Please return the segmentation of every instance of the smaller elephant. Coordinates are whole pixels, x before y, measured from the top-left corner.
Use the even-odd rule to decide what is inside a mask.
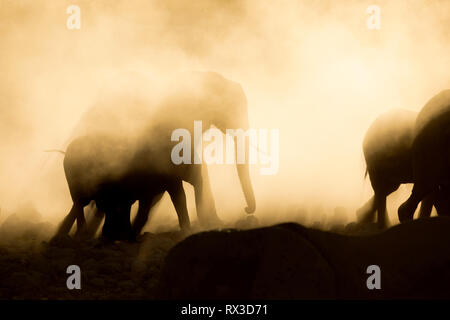
[[[176,176],[149,174],[137,166],[127,165],[134,162],[133,143],[116,136],[96,134],[81,137],[73,141],[67,149],[64,161],[64,167],[69,188],[73,201],[73,207],[58,230],[58,235],[63,235],[68,233],[75,220],[77,220],[77,233],[84,229],[85,221],[83,209],[92,200],[96,201],[97,208],[96,221],[101,221],[104,212],[106,216],[102,234],[105,238],[116,240],[134,239],[140,232],[147,220],[150,208],[160,200],[165,190],[169,193],[177,213],[181,229],[188,229],[190,225],[186,202],[186,198],[182,184],[182,179]],[[132,227],[130,221],[130,208],[135,201],[139,201],[139,209]],[[91,226],[90,230],[96,228]]]
[[[412,146],[417,113],[402,109],[395,109],[379,116],[370,126],[365,136],[363,144],[363,151],[367,166],[366,173],[369,175],[372,187],[374,191],[374,196],[362,207],[358,210],[357,215],[362,222],[372,221],[376,211],[378,217],[377,221],[379,228],[384,228],[388,226],[389,222],[386,210],[386,200],[387,196],[397,190],[402,183],[414,183],[412,160]],[[441,194],[440,193],[430,194],[422,203],[419,217],[426,217],[430,216],[433,204],[438,202],[442,204]]]
[[[171,179],[163,177],[147,176],[137,173],[129,175],[118,183],[114,182],[101,186],[99,194],[95,198],[98,210],[96,214],[96,218],[100,223],[104,213],[105,217],[105,221],[102,232],[102,236],[108,239],[115,240],[135,240],[148,220],[150,210],[162,197],[166,190],[170,196],[176,210],[181,230],[187,230],[191,227],[187,209],[185,192],[182,186],[182,180],[177,178]],[[139,201],[139,210],[131,226],[130,222],[130,214],[131,206],[135,201]],[[95,222],[93,226],[88,227],[88,230],[96,231]]]

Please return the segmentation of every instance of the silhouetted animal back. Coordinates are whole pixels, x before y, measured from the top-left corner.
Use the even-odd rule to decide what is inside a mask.
[[[368,167],[373,166],[379,166],[388,167],[403,163],[405,159],[409,157],[413,138],[413,131],[417,113],[408,110],[400,109],[394,109],[379,116],[372,124],[369,128],[365,136],[363,143],[363,148],[364,154]]]
[[[434,97],[427,103],[419,114],[416,124],[413,146],[414,158],[414,171],[416,182],[431,187],[439,185],[450,185],[450,90],[445,90]]]
[[[430,122],[435,121],[435,119],[444,117],[444,115],[450,113],[450,89],[448,90],[443,90],[428,101],[418,114],[415,126],[415,136],[421,132],[425,126],[429,125]]]

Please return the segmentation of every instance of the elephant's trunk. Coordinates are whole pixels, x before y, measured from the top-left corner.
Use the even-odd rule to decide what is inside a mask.
[[[236,162],[236,166],[241,185],[247,204],[245,211],[250,214],[254,212],[256,208],[256,203],[253,189],[250,178],[248,157],[249,153],[249,138],[247,135],[245,138],[245,164],[239,164],[237,160],[238,151],[238,147],[237,138],[234,138],[235,148]]]

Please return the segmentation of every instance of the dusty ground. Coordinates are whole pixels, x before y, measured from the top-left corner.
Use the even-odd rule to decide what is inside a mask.
[[[54,225],[44,222],[29,222],[31,217],[12,215],[0,225],[0,299],[154,299],[156,288],[166,255],[172,247],[187,236],[178,231],[158,233],[144,233],[137,243],[122,242],[105,243],[98,239],[78,241],[68,238],[55,244],[49,244],[49,240],[54,231]],[[69,265],[79,265],[82,274],[81,290],[68,290],[66,286],[67,275],[66,270]],[[356,228],[354,224],[335,226],[336,231],[347,233],[358,232],[370,232],[370,226],[364,229]],[[257,224],[254,220],[236,222],[235,227],[244,228]]]
[[[0,299],[152,299],[164,258],[170,248],[184,237],[178,232],[157,235],[145,233],[139,243],[127,243],[121,242],[105,244],[98,240],[79,242],[68,240],[57,245],[50,245],[46,242],[31,238],[4,242],[0,246]],[[68,290],[66,286],[66,267],[74,264],[80,266],[82,277],[82,290]]]
[[[16,216],[12,216],[4,222],[0,228],[0,299],[151,299],[154,294],[154,288],[157,282],[164,258],[168,250],[186,236],[177,231],[157,234],[144,233],[137,243],[120,242],[110,243],[105,243],[98,239],[80,241],[76,241],[69,238],[54,244],[49,245],[49,239],[55,228],[48,223],[29,223]],[[79,265],[82,274],[81,290],[68,290],[66,286],[67,275],[66,270],[69,265]]]

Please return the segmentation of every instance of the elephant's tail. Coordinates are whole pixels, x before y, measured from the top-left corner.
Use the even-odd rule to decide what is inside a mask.
[[[48,150],[44,150],[44,152],[58,152],[65,155],[66,152],[58,149],[50,149]]]

